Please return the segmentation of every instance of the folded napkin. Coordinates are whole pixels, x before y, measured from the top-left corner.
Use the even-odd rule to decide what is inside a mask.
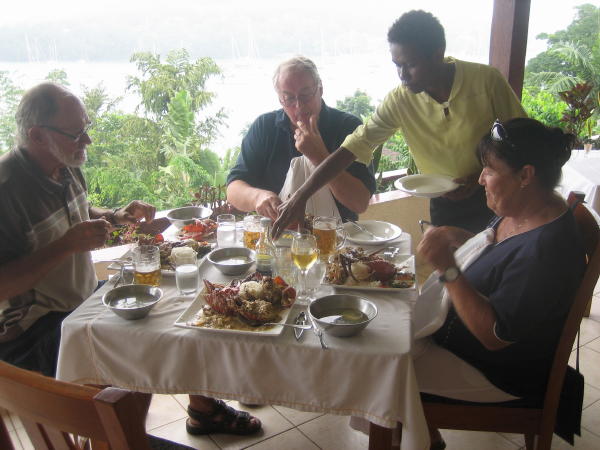
[[[437,272],[433,272],[429,277],[424,284],[421,291],[414,308],[413,317],[414,339],[419,339],[432,334],[440,328],[445,321],[450,304],[450,299],[447,290],[442,282],[439,281]],[[471,265],[481,254],[486,247],[493,243],[495,232],[493,228],[488,228],[473,237],[467,241],[455,252],[454,257],[459,268],[463,271]]]
[[[315,167],[305,156],[301,156],[292,159],[286,177],[283,187],[279,194],[282,201],[286,201],[305,181],[314,171]],[[336,202],[329,188],[325,186],[318,191],[307,201],[305,213],[315,216],[324,216],[341,218]]]

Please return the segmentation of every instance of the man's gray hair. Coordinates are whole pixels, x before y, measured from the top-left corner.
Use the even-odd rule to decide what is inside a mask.
[[[55,116],[59,109],[59,104],[58,99],[62,96],[68,97],[74,95],[63,87],[55,83],[49,82],[44,82],[30,89],[24,94],[18,107],[15,115],[17,131],[16,140],[18,146],[25,146],[28,142],[28,132],[30,128],[36,125],[41,125],[48,124]]]
[[[275,71],[273,78],[273,83],[275,90],[278,90],[278,82],[280,73],[285,70],[297,71],[301,72],[303,71],[309,73],[312,77],[317,85],[321,88],[322,82],[315,64],[312,60],[303,56],[296,56],[279,64]]]

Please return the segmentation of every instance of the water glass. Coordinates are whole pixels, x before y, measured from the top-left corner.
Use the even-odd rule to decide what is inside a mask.
[[[236,222],[234,214],[222,214],[217,216],[217,243],[219,248],[228,247],[232,247],[236,246]]]
[[[192,251],[193,254],[178,254],[175,263],[175,267],[176,283],[178,290],[181,295],[190,295],[195,294],[198,288],[199,278],[199,274],[195,252]]]
[[[326,262],[321,260],[317,260],[315,264],[308,270],[306,279],[305,284],[306,295],[310,301],[315,300],[317,292],[325,275],[327,266]]]
[[[135,284],[144,284],[156,286],[160,284],[161,277],[160,256],[160,252],[158,246],[148,245],[139,245],[133,249],[134,278]]]
[[[292,256],[290,247],[275,247],[275,267],[274,271],[275,275],[280,276],[289,285],[295,286],[297,283],[297,270],[292,259]]]

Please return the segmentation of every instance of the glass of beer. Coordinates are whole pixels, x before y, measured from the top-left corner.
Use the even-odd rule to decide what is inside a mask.
[[[313,233],[316,239],[321,259],[326,260],[342,248],[345,243],[346,237],[346,233],[341,221],[338,217],[334,217],[318,216],[313,219]]]
[[[293,236],[291,249],[292,259],[294,263],[300,272],[298,293],[297,296],[298,300],[307,300],[308,296],[306,290],[306,279],[308,270],[314,265],[318,258],[319,252],[315,236],[308,233],[299,233]]]
[[[244,225],[243,240],[244,246],[250,249],[255,250],[257,241],[259,240],[262,229],[261,227],[260,220],[263,216],[253,215],[249,215],[244,218]]]
[[[134,279],[135,284],[144,284],[156,286],[160,284],[161,277],[160,256],[160,252],[158,247],[153,245],[139,245],[133,249]]]

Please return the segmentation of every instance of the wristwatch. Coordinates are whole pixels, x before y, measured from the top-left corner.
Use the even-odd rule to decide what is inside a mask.
[[[439,281],[443,283],[452,282],[456,280],[461,274],[461,272],[459,268],[455,266],[452,266],[448,268],[438,277]]]

